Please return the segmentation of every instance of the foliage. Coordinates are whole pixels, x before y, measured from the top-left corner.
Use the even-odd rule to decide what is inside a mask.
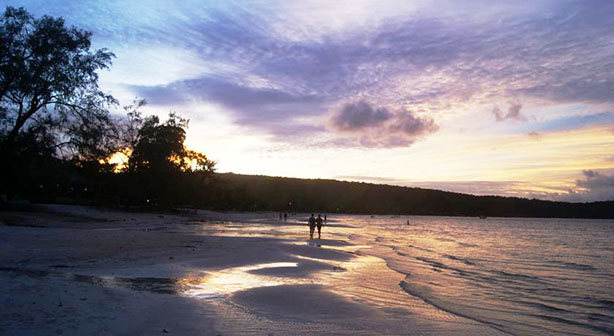
[[[158,174],[184,172],[200,172],[210,174],[214,171],[215,162],[208,159],[204,154],[187,149],[184,144],[189,121],[172,112],[166,121],[161,123],[157,116],[151,116],[143,118],[139,109],[147,104],[145,100],[135,100],[133,105],[123,107],[127,112],[127,118],[123,128],[123,142],[125,146],[124,151],[128,153],[129,159],[127,170],[133,173],[152,171]]]
[[[372,214],[468,216],[535,217],[614,218],[614,201],[586,203],[569,203],[494,196],[478,196],[426,189],[330,180],[316,180],[231,174],[221,174],[217,176],[218,184],[214,197],[208,198],[208,206],[221,210],[264,210],[275,211]]]
[[[138,203],[144,201],[165,205],[184,203],[206,194],[205,188],[211,184],[215,163],[201,153],[189,150],[184,145],[188,120],[173,113],[162,123],[157,116],[142,117],[139,109],[145,105],[145,100],[135,100],[133,104],[125,107],[127,119],[113,119],[107,110],[118,102],[99,89],[97,71],[109,68],[114,55],[105,49],[90,51],[92,33],[73,27],[67,27],[63,19],[46,16],[35,18],[22,8],[7,7],[0,20],[0,148],[1,161],[10,163],[1,167],[0,192],[10,195],[14,193],[36,199],[67,197],[83,199],[101,199],[112,197]],[[123,171],[117,175],[117,168],[109,158],[122,152],[129,159]]]
[[[64,158],[78,157],[87,160],[93,160],[115,150],[117,145],[117,129],[106,108],[117,103],[115,99],[99,90],[97,70],[109,68],[113,54],[105,49],[90,51],[91,32],[81,30],[74,27],[66,27],[63,19],[44,16],[38,20],[22,8],[7,7],[5,13],[0,19],[0,100],[0,148],[3,159],[8,159],[22,151],[20,138],[28,138],[51,151],[56,156]]]
[[[214,170],[215,163],[207,158],[204,154],[187,149],[184,144],[188,125],[188,120],[174,113],[170,113],[167,120],[163,122],[156,116],[143,117],[139,109],[146,105],[146,101],[135,99],[132,105],[124,107],[128,115],[122,126],[122,141],[123,147],[121,151],[128,159],[127,164],[121,172],[128,188],[132,189],[129,197],[133,199],[144,199],[166,206],[183,202],[189,202],[191,197],[201,197],[204,189],[211,184]]]

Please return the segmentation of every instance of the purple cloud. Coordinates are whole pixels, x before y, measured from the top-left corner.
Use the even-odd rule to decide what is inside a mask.
[[[374,108],[369,104],[364,101],[357,101],[359,102],[345,104],[338,113],[334,116],[332,121],[334,126],[342,130],[346,130],[353,131],[377,126],[390,119],[392,115],[386,108]]]
[[[322,116],[344,101],[365,101],[374,106],[384,106],[392,116],[371,128],[398,134],[427,134],[436,128],[435,121],[416,116],[437,117],[437,112],[462,103],[492,104],[500,100],[521,99],[528,105],[535,98],[550,104],[573,103],[614,104],[614,72],[611,61],[614,57],[611,41],[614,37],[614,2],[573,2],[539,3],[533,10],[509,4],[499,4],[486,10],[473,6],[450,6],[451,10],[447,15],[428,5],[419,13],[365,19],[365,24],[348,26],[336,31],[320,31],[316,34],[299,20],[285,19],[279,8],[262,3],[250,5],[197,6],[188,1],[162,10],[141,10],[143,16],[136,19],[124,15],[112,16],[115,10],[111,4],[99,4],[106,10],[86,12],[105,13],[99,17],[82,19],[102,20],[104,24],[92,25],[97,35],[129,46],[137,36],[139,46],[151,45],[189,52],[211,67],[206,72],[162,86],[131,87],[137,95],[146,97],[153,104],[169,105],[181,112],[180,105],[187,101],[204,101],[224,105],[236,123],[266,131],[281,141],[290,139],[281,125],[302,127],[305,116]],[[326,130],[341,138],[347,137],[342,133],[363,122],[369,125],[387,116],[383,113],[364,120],[340,117],[338,126]],[[496,107],[493,113],[497,120],[524,120],[521,104],[512,104],[505,112]],[[393,111],[407,108],[414,112],[404,119]],[[309,130],[320,133],[322,124],[313,128],[303,127],[305,137],[310,137]],[[309,19],[307,6],[303,18]]]
[[[495,117],[495,120],[499,122],[511,119],[515,120],[526,121],[526,118],[520,113],[522,106],[519,102],[514,102],[510,104],[507,114],[503,115],[502,111],[498,107],[494,107],[492,111]]]
[[[164,105],[171,107],[195,100],[220,104],[229,110],[237,124],[260,128],[284,138],[288,135],[288,129],[301,130],[300,134],[307,134],[309,130],[316,131],[321,131],[323,127],[293,124],[288,122],[291,118],[312,114],[316,114],[325,109],[325,98],[311,94],[304,94],[265,87],[254,87],[240,84],[218,78],[204,77],[196,79],[178,81],[165,86],[146,87],[142,86],[133,86],[132,88],[138,95],[147,99],[151,104]]]
[[[332,117],[331,122],[332,127],[343,132],[350,133],[351,135],[339,141],[328,142],[339,147],[348,147],[357,146],[370,148],[379,147],[405,147],[410,145],[423,135],[437,131],[438,127],[431,118],[420,118],[409,111],[400,111],[392,112],[382,107],[375,107],[362,100],[357,102],[344,104]]]
[[[593,170],[584,170],[582,173],[584,179],[575,181],[576,186],[580,188],[580,191],[568,190],[570,191],[566,194],[561,195],[557,198],[564,201],[584,202],[614,200],[614,174],[609,175]]]
[[[416,136],[437,131],[438,127],[432,119],[422,118],[417,117],[409,112],[401,113],[396,116],[396,124],[391,125],[390,129],[394,131],[398,131],[411,136]]]

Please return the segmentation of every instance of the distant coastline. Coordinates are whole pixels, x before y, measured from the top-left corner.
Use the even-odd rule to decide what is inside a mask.
[[[475,217],[585,218],[604,219],[614,219],[614,201],[579,203],[561,202],[498,196],[480,196],[429,189],[357,182],[320,179],[306,179],[225,173],[215,173],[216,182],[209,186],[206,192],[184,204],[174,204],[171,208],[185,208],[206,209],[220,211],[239,211],[252,212],[267,211],[292,213],[297,212],[344,213],[351,214],[450,216]],[[40,195],[32,194],[24,197],[33,203],[61,203],[112,206],[127,209],[149,211],[153,208],[170,209],[158,205],[154,202],[148,203],[129,198],[113,197],[102,192],[98,194],[78,194]],[[15,207],[7,203],[4,207]]]
[[[227,193],[222,195],[220,201],[235,205],[235,210],[295,211],[300,212],[320,211],[333,213],[338,212],[356,214],[419,215],[461,216],[478,217],[525,217],[548,218],[596,218],[609,219],[614,218],[614,201],[579,203],[561,202],[498,196],[479,196],[429,189],[357,182],[320,179],[305,179],[224,173],[217,174],[223,185],[227,186]]]

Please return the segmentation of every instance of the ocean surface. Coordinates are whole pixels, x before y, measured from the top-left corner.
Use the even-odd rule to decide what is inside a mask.
[[[380,216],[329,216],[329,227],[324,227],[323,238],[341,239],[365,247],[358,250],[359,254],[383,258],[389,268],[405,276],[398,284],[408,295],[419,298],[443,311],[487,324],[501,331],[516,335],[614,335],[614,220],[602,220],[509,218],[487,218]]]

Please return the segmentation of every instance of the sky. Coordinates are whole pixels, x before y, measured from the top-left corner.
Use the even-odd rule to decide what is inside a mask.
[[[219,172],[310,178],[322,178],[431,188],[482,195],[498,195],[581,202],[614,199],[614,1],[362,1],[273,1],[113,1],[32,0],[28,1],[2,1],[5,5],[22,6],[35,15],[63,16],[68,24],[92,31],[93,48],[106,48],[116,54],[111,70],[100,72],[100,87],[128,106],[136,96],[148,100],[143,112],[163,116],[172,111],[191,119],[186,145],[216,161]]]

